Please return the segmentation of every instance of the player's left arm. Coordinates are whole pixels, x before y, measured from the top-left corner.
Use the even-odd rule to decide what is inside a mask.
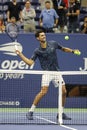
[[[64,47],[59,44],[57,44],[55,43],[56,48],[61,50],[65,52],[72,53],[76,55],[80,55],[81,53],[79,49],[73,49],[66,47]]]
[[[62,51],[67,52],[71,52],[72,54],[73,50],[71,49],[66,47],[62,47]]]
[[[62,47],[62,51],[67,52],[68,52],[72,53],[76,55],[80,55],[81,53],[79,49],[73,49],[65,47]]]

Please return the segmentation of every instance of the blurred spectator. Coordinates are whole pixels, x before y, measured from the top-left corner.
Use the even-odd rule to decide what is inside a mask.
[[[80,10],[81,5],[80,0],[75,0],[75,2],[77,5]]]
[[[5,27],[4,23],[3,18],[0,18],[0,33],[4,33],[5,31]]]
[[[69,85],[67,86],[66,86],[68,91],[67,92],[67,96],[72,97],[87,97],[87,86],[83,85],[71,85],[73,86]],[[68,88],[69,88],[69,89],[68,90]]]
[[[87,34],[87,16],[85,16],[84,19],[84,21],[81,27],[81,33],[86,34]]]
[[[6,28],[7,32],[11,31],[15,31],[13,30],[17,28],[13,27],[18,25],[16,25],[16,18],[15,17],[11,17],[10,20],[10,21],[11,22],[7,23]],[[12,29],[11,27],[9,31],[8,28],[11,24],[12,26],[11,25]],[[19,31],[19,26],[18,29]],[[18,30],[14,30],[16,31]],[[13,23],[13,24],[12,25],[12,23]]]
[[[24,24],[24,32],[35,32],[36,28],[35,30],[35,22],[34,18],[36,17],[36,13],[34,8],[32,8],[29,0],[27,0],[25,4],[24,9],[22,11],[22,17]]]
[[[67,33],[67,16],[66,18],[67,8],[68,4],[64,2],[68,2],[64,0],[52,0],[53,2],[53,6],[59,16],[59,20],[58,25],[61,33],[62,32]]]
[[[20,22],[18,21],[22,22],[22,17],[21,13],[22,9],[21,8],[21,4],[18,2],[17,4],[17,0],[11,0],[13,1],[9,2],[8,6],[7,17],[7,22],[10,22],[11,18],[11,17],[15,17],[16,18],[16,22]]]
[[[49,32],[54,32],[53,29],[57,27],[58,23],[58,19],[59,17],[56,12],[52,7],[51,9],[51,5],[50,1],[46,1],[45,4],[45,9],[42,10],[39,18],[40,18],[40,27],[44,30],[42,31]]]
[[[68,33],[78,33],[79,31],[79,18],[80,10],[78,6],[79,5],[75,3],[75,0],[70,0],[69,2],[69,6],[67,15],[68,19]]]
[[[66,8],[68,8],[69,4],[69,2],[68,4],[69,0],[63,0],[65,4]]]
[[[45,8],[45,4],[46,0],[39,0],[39,2],[41,5],[41,10],[43,10]],[[51,4],[51,8],[53,8],[53,4],[52,0],[49,0]]]

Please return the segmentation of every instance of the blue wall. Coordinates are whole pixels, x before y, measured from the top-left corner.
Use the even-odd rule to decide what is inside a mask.
[[[84,58],[86,58],[87,54],[87,35],[83,35],[77,34],[79,35],[73,34],[74,35],[69,35],[70,39],[69,40],[65,40],[64,37],[66,35],[62,34],[47,34],[47,40],[55,40],[62,45],[66,47],[69,47],[73,49],[78,49],[83,53],[79,56],[73,55],[72,53],[70,54],[59,51],[57,52],[58,54],[59,65],[61,70],[70,70],[72,71],[79,70],[79,66],[80,67],[84,68]],[[20,34],[18,38],[18,42],[20,42],[23,48],[23,52],[26,56],[30,58],[35,48],[39,46],[39,44],[37,40],[35,38],[33,34]],[[7,59],[11,61],[12,60],[16,60],[21,61],[21,59],[19,57],[7,55],[5,53],[4,55],[2,54],[6,52],[5,51],[0,49],[0,68],[2,68],[1,65],[3,61]],[[11,42],[10,38],[6,35],[0,34],[0,48],[3,44],[4,47],[4,44],[9,43]],[[37,62],[34,68],[35,70],[37,70],[35,69],[40,70],[40,66]],[[14,69],[18,69],[17,67]],[[10,67],[6,68],[9,69],[9,68]],[[9,47],[9,44],[8,45]]]
[[[7,102],[7,106],[12,107],[16,106],[17,107],[30,107],[35,96],[40,89],[40,84],[41,78],[40,74],[39,76],[31,75],[31,76],[19,74],[20,75],[12,74],[0,74],[0,93],[1,91],[0,98],[0,106],[2,107],[6,105]],[[59,51],[57,52],[58,56],[59,66],[60,66],[60,70],[68,71],[77,71],[82,69],[86,71],[87,59],[87,35],[75,34],[69,34],[69,40],[64,40],[65,34],[47,34],[47,40],[55,40],[62,45],[66,47],[69,47],[73,49],[78,49],[81,51],[81,55],[79,56],[77,56],[71,53],[66,53]],[[23,63],[19,57],[14,55],[13,54],[9,45],[11,41],[9,37],[5,34],[0,34],[0,69],[27,69],[25,70],[29,69],[29,66]],[[35,48],[39,46],[39,44],[37,40],[35,39],[34,34],[19,34],[18,38],[18,42],[19,42],[21,47],[23,47],[23,54],[30,58]],[[57,106],[57,91],[56,87],[55,90],[53,86],[51,83],[49,90],[48,94],[47,94],[39,105],[39,106],[43,107],[44,106],[45,108],[44,104],[47,104],[46,106],[53,107]],[[66,76],[68,77],[64,77],[66,84],[87,84],[87,77],[85,76]],[[41,69],[38,61],[37,59],[35,66],[34,65],[34,70],[39,70]],[[53,96],[50,100],[49,96],[50,97]],[[5,51],[5,47],[7,47],[7,48]],[[46,102],[47,99],[47,103]]]

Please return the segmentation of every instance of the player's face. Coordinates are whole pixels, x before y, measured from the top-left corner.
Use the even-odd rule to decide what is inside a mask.
[[[40,32],[38,39],[39,41],[44,43],[45,41],[46,43],[46,36],[44,32],[42,32],[41,34]]]

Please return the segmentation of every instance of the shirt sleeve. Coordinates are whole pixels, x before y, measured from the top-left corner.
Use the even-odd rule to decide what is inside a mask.
[[[31,59],[35,61],[37,58],[37,53],[38,49],[36,49],[31,57]]]
[[[58,43],[57,42],[57,47],[58,49],[62,49],[64,47],[62,46]]]
[[[54,9],[54,16],[56,19],[59,18],[59,17]]]
[[[62,49],[64,47],[58,43],[59,42],[53,41],[55,43],[53,43],[56,49]]]

